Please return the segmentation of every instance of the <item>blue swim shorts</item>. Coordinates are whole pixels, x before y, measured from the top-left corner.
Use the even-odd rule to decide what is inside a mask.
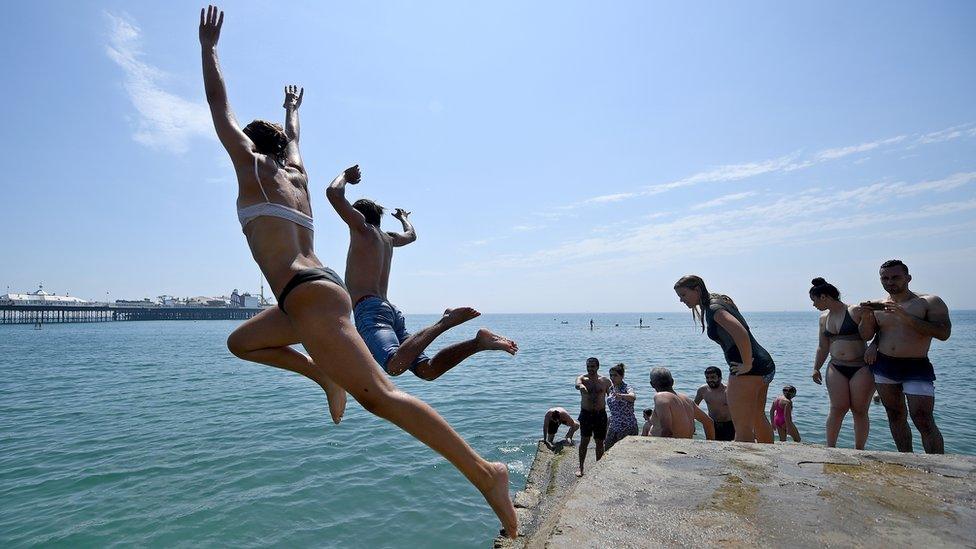
[[[354,321],[357,329],[377,363],[386,371],[388,362],[397,351],[401,343],[407,339],[411,334],[406,330],[404,317],[401,311],[392,303],[377,296],[369,296],[357,302],[354,308]],[[412,363],[409,369],[413,373],[419,364],[431,360],[422,352]]]

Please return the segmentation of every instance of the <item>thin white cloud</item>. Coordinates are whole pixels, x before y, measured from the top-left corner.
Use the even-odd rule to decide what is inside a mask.
[[[907,211],[881,210],[886,204],[899,205],[906,199],[929,193],[945,192],[976,182],[976,172],[965,172],[938,179],[909,184],[900,182],[881,182],[845,191],[814,188],[757,204],[705,214],[694,213],[663,223],[650,223],[566,242],[555,247],[522,254],[506,254],[466,264],[464,269],[473,271],[500,268],[558,269],[599,267],[603,269],[639,269],[647,263],[706,254],[731,254],[764,246],[811,241],[831,237],[839,233],[863,235],[855,229],[886,224],[895,218],[900,222],[943,217],[951,214],[976,210],[976,199],[915,205]],[[933,231],[942,232],[937,223],[916,232],[920,236]],[[845,215],[836,217],[838,204],[845,204]]]
[[[825,149],[802,159],[798,153],[760,161],[724,165],[708,170],[696,173],[684,178],[669,182],[645,186],[635,191],[614,193],[585,199],[566,206],[558,206],[553,209],[564,213],[585,206],[623,201],[634,198],[650,196],[685,187],[706,183],[726,182],[743,180],[771,173],[786,173],[806,169],[819,164],[838,160],[849,156],[904,143],[910,143],[904,149],[909,149],[921,144],[944,142],[962,137],[976,137],[976,127],[966,124],[918,136],[900,135],[844,147]],[[558,218],[561,214],[557,213],[552,216]]]
[[[124,71],[123,85],[138,114],[137,125],[133,138],[138,142],[149,147],[180,154],[188,150],[190,140],[195,137],[213,138],[213,131],[208,107],[204,104],[188,100],[162,89],[159,82],[167,76],[163,71],[141,60],[140,40],[141,32],[138,26],[128,18],[105,12],[109,25],[109,43],[106,47],[106,54]]]
[[[965,136],[971,137],[976,136],[976,129],[970,124],[965,124],[952,127],[942,130],[925,134],[919,137],[915,142],[917,144],[927,144],[943,142]]]
[[[905,140],[908,136],[902,135],[876,141],[863,143],[847,147],[824,150],[816,154],[815,158],[820,161],[839,159],[854,154],[873,150],[886,145],[895,144]]]
[[[735,201],[741,200],[758,194],[754,191],[746,191],[748,192],[743,192],[725,195],[717,198],[710,201],[694,205],[691,209],[696,210],[711,208],[723,205]]]

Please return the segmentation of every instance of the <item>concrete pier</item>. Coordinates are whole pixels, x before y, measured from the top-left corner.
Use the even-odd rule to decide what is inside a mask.
[[[576,480],[577,448],[557,446],[552,451],[541,443],[524,489],[515,496],[521,523],[519,540],[496,539],[495,547],[567,548],[590,547],[775,547],[976,547],[976,458],[965,456],[935,456],[827,448],[815,445],[784,443],[769,445],[630,437],[614,446],[599,463],[588,457],[586,476]]]

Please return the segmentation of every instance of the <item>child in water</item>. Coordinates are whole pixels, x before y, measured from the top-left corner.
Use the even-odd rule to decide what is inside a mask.
[[[643,415],[645,422],[641,431],[641,436],[660,436],[660,426],[657,422],[653,408],[648,408],[643,411]]]
[[[792,419],[792,398],[796,395],[797,389],[791,385],[785,385],[783,388],[783,395],[776,397],[773,401],[769,411],[770,420],[775,430],[778,432],[780,441],[785,442],[788,434],[792,438],[794,442],[800,442],[800,436],[796,427]]]

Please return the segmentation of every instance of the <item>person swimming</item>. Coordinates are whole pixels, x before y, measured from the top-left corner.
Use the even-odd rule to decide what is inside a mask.
[[[839,289],[818,276],[812,280],[809,296],[815,309],[823,312],[819,321],[819,335],[812,376],[813,382],[823,384],[824,380],[820,370],[829,356],[829,364],[826,374],[826,383],[830,406],[826,422],[826,443],[828,447],[835,447],[841,427],[848,410],[852,412],[854,424],[855,449],[864,449],[869,434],[870,422],[868,413],[875,387],[873,375],[863,360],[866,345],[859,326],[866,313],[873,314],[862,306],[851,307],[841,301]]]

